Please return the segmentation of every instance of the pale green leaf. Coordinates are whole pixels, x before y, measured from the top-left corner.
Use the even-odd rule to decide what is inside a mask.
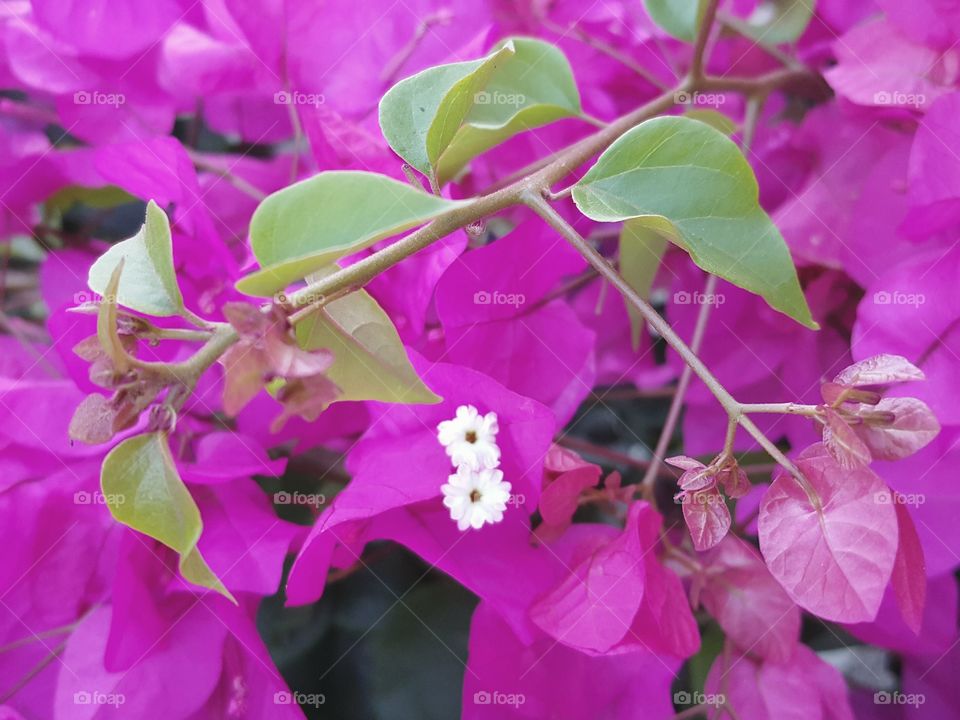
[[[431,67],[397,83],[382,98],[379,107],[379,121],[382,133],[394,151],[413,167],[430,177],[434,177],[434,168],[444,150],[461,126],[474,103],[474,96],[481,91],[498,65],[515,52],[513,44],[507,44],[483,59]]]
[[[615,222],[638,218],[688,252],[698,266],[762,297],[773,307],[811,328],[816,328],[798,280],[794,264],[784,240],[758,202],[758,187],[751,168],[734,143],[720,132],[699,121],[678,117],[659,117],[636,126],[611,145],[572,190],[573,199],[583,213],[596,221]]]
[[[667,245],[667,239],[661,234],[647,227],[640,220],[626,220],[623,225],[619,240],[619,269],[622,276],[637,293],[645,299],[649,299],[651,289]],[[631,325],[631,343],[634,350],[638,350],[640,333],[643,326],[643,317],[631,303],[626,303]]]
[[[297,324],[296,332],[299,344],[307,350],[328,349],[334,354],[334,363],[325,375],[341,389],[336,401],[353,400],[371,400],[400,403],[435,403],[442,400],[427,388],[411,365],[401,340],[390,318],[370,295],[361,289],[327,304]]]
[[[500,43],[489,56],[480,60],[430,68],[400,82],[387,92],[380,104],[380,127],[392,148],[412,166],[441,186],[463,168],[469,160],[520,132],[581,113],[580,99],[569,63],[561,51],[551,44],[529,38],[511,38]]]
[[[185,579],[197,585],[215,590],[230,599],[234,598],[208,566],[196,546],[203,528],[198,507],[180,477],[168,447],[166,436],[161,433],[148,433],[129,438],[118,444],[104,460],[101,472],[101,488],[111,513],[117,521],[162,543],[180,554],[179,570]]]
[[[792,42],[800,37],[807,27],[814,13],[816,0],[762,0],[743,25],[737,24],[738,29],[763,44],[776,44]]]
[[[99,209],[111,208],[126,203],[136,202],[136,198],[121,188],[113,185],[90,187],[79,185],[69,185],[53,193],[43,204],[45,216],[56,218],[61,216],[77,204]]]
[[[661,28],[674,37],[689,42],[694,42],[706,5],[705,0],[643,0],[644,7],[652,20]]]
[[[254,253],[262,269],[240,280],[236,286],[242,293],[258,296],[269,296],[343,256],[367,247],[383,239],[424,223],[462,203],[430,195],[408,184],[374,173],[351,171],[332,171],[322,173],[273,193],[260,204],[251,219],[250,236]]]
[[[728,116],[715,110],[698,108],[686,111],[683,116],[689,118],[702,122],[721,132],[725,135],[730,136],[734,134],[737,128],[733,120]]]
[[[90,268],[88,276],[88,285],[93,292],[103,295],[111,274],[120,260],[124,259],[124,273],[117,292],[117,303],[128,308],[154,316],[170,316],[180,314],[183,309],[183,300],[177,281],[173,261],[171,232],[167,215],[151,200],[147,205],[145,223],[137,234],[110,247]]]

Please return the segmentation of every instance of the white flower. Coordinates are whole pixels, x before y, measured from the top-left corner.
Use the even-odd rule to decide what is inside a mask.
[[[499,464],[500,450],[496,442],[496,436],[499,430],[496,412],[489,412],[485,415],[480,415],[476,407],[469,405],[462,405],[457,408],[455,418],[438,423],[438,438],[455,466],[467,465],[470,469],[496,468]]]
[[[455,474],[449,476],[448,483],[441,487],[444,497],[443,504],[450,509],[451,518],[457,522],[458,528],[462,531],[468,528],[480,529],[484,523],[495,523],[501,521],[510,496],[511,484],[503,481],[503,472],[498,469],[486,468],[478,471],[461,464]]]

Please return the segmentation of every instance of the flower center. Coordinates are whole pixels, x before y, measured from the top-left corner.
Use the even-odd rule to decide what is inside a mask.
[[[472,503],[477,503],[482,499],[482,495],[479,490],[475,489],[471,491],[469,498]]]
[[[470,430],[465,433],[465,440],[469,443],[474,444],[477,440],[477,435],[476,431]]]

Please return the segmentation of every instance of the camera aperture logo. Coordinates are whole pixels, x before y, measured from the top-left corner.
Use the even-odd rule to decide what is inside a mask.
[[[474,693],[473,700],[475,705],[491,705],[519,707],[525,703],[525,695],[521,693],[507,693],[496,691],[488,691],[482,690]]]
[[[495,305],[493,306],[506,305],[517,308],[526,303],[525,295],[521,293],[505,293],[497,291],[491,291],[481,290],[474,293],[473,301],[475,305]]]

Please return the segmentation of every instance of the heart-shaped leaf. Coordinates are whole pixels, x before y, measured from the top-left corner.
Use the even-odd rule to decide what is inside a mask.
[[[91,267],[88,274],[88,285],[93,292],[105,296],[111,275],[120,261],[124,261],[123,275],[116,293],[116,303],[125,307],[154,316],[170,316],[180,314],[183,309],[183,300],[177,281],[174,267],[170,226],[166,215],[152,200],[147,204],[145,223],[137,234],[110,247]]]
[[[502,42],[484,59],[433,67],[401,81],[389,90],[380,103],[379,115],[382,132],[393,149],[412,166],[426,175],[438,186],[442,186],[474,157],[520,132],[581,113],[580,99],[568,60],[554,45],[530,38],[512,38]]]
[[[262,269],[240,280],[236,286],[242,293],[258,296],[269,296],[343,256],[370,246],[380,240],[424,223],[462,203],[430,195],[408,184],[374,173],[354,171],[333,171],[322,173],[289,186],[270,195],[259,205],[251,220],[250,235],[253,251]]]
[[[661,117],[644,122],[617,139],[573,188],[573,198],[581,212],[600,222],[641,221],[687,251],[698,266],[766,299],[771,306],[812,329],[818,327],[811,317],[786,243],[766,213],[759,207],[757,182],[749,165],[732,140],[703,122],[680,117]]]
[[[162,543],[180,554],[180,575],[194,584],[215,590],[235,602],[233,597],[208,566],[196,546],[203,528],[198,508],[179,475],[168,447],[166,436],[161,433],[148,433],[129,438],[118,444],[104,459],[101,474],[101,488],[111,513],[117,521]]]
[[[879,477],[867,466],[844,471],[822,444],[815,444],[797,458],[797,466],[818,498],[818,508],[797,480],[787,472],[780,473],[764,496],[759,513],[759,537],[761,550],[770,571],[796,603],[824,619],[851,623],[871,621],[875,618],[891,575],[898,546],[898,525],[890,491]]]
[[[695,550],[704,551],[716,546],[726,535],[731,525],[731,518],[729,510],[720,492],[715,489],[709,490],[685,493],[682,499],[683,512],[685,521],[690,532]]]
[[[370,295],[363,290],[358,290],[325,305],[299,323],[296,329],[298,343],[306,350],[326,349],[332,352],[335,361],[325,375],[340,389],[336,400],[372,400],[401,403],[437,403],[442,399],[428,389],[411,365],[401,340],[390,318]]]

